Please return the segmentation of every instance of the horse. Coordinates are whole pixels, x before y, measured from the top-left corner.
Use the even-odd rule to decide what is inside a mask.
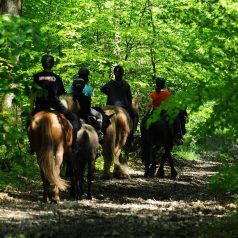
[[[72,95],[70,94],[66,94],[61,96],[60,95],[60,100],[63,105],[69,110],[77,115],[79,115],[80,111],[80,104],[78,100],[74,100]],[[102,123],[102,127],[101,129],[104,134],[106,130],[110,123],[110,119],[113,115],[114,114],[108,115],[106,115],[104,111],[99,107],[93,107],[92,110],[96,110],[101,113],[103,118]],[[94,127],[96,127],[97,122],[96,122],[91,119],[89,124],[87,121],[86,123],[91,125]],[[92,116],[89,117],[92,118]],[[80,120],[82,119],[80,118],[79,118]]]
[[[100,147],[98,136],[95,130],[91,125],[87,124],[83,124],[77,134],[77,139],[76,143],[77,147],[77,152],[74,156],[70,164],[72,173],[70,174],[72,183],[71,186],[71,192],[70,190],[71,197],[75,198],[76,200],[81,199],[84,192],[83,190],[84,180],[84,173],[87,165],[87,198],[92,200],[91,185],[93,177],[93,173],[95,166],[95,162],[98,151]]]
[[[50,201],[56,203],[60,201],[59,194],[59,190],[65,190],[69,186],[68,182],[60,177],[60,169],[63,162],[64,158],[70,158],[71,154],[72,136],[72,127],[67,120],[63,115],[55,111],[41,111],[36,113],[31,121],[30,125],[28,129],[29,138],[31,147],[37,156],[37,161],[39,165],[42,179],[43,183],[43,201],[46,202]]]
[[[137,114],[135,120],[132,122],[134,123],[133,128],[135,128],[134,131],[135,133],[136,131],[139,120],[139,101],[140,99],[138,95],[136,96],[132,99],[132,107],[136,113]],[[125,160],[128,161],[129,159],[129,153],[132,152],[132,149],[134,141],[136,134],[130,133],[130,134],[125,145]]]
[[[104,165],[102,179],[110,179],[111,177],[110,169],[113,163],[114,165],[113,176],[117,178],[129,178],[129,170],[127,164],[127,160],[122,158],[120,155],[122,149],[126,147],[126,142],[128,142],[133,129],[133,123],[131,118],[127,111],[121,107],[117,106],[104,106],[100,108],[96,108],[103,114],[103,126],[102,130],[104,133],[104,141],[102,144],[102,153],[104,160]],[[70,110],[77,114],[80,110],[80,105],[78,101],[74,101],[72,95],[65,95],[60,98],[62,103]]]
[[[129,178],[129,170],[127,164],[127,160],[123,159],[120,155],[122,150],[125,146],[128,139],[133,129],[133,123],[131,118],[128,113],[124,108],[117,106],[112,106],[108,105],[102,107],[103,111],[108,115],[114,115],[111,119],[111,123],[106,130],[104,143],[102,145],[102,152],[104,159],[103,179],[110,179],[111,177],[110,169],[113,163],[114,165],[113,176],[116,178]]]
[[[177,173],[174,167],[173,159],[171,153],[173,146],[173,137],[174,139],[173,131],[167,120],[165,116],[161,115],[159,120],[153,123],[147,128],[148,117],[146,116],[142,119],[140,128],[141,132],[141,144],[142,160],[144,164],[145,168],[144,177],[154,177],[156,170],[156,156],[157,152],[162,152],[162,155],[159,169],[158,170],[156,176],[163,178],[164,176],[164,166],[167,159],[171,168],[171,177],[176,179]]]

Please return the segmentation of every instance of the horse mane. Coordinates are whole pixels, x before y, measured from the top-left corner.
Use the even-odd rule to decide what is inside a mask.
[[[60,100],[63,105],[69,110],[76,113],[79,111],[80,111],[80,105],[78,101],[74,100],[73,96],[70,94],[64,94],[60,96]]]

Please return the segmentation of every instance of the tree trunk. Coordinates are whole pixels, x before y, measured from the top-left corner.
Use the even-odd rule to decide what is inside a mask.
[[[21,16],[22,14],[22,4],[23,0],[0,0],[0,15],[6,14],[10,14],[14,16],[19,15]]]

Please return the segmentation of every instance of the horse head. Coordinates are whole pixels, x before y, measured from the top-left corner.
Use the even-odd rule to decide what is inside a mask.
[[[75,113],[75,115],[76,113],[77,115],[80,110],[80,105],[78,101],[76,100],[74,100],[73,96],[70,94],[63,94],[65,95],[61,95],[60,98],[61,103],[69,110]]]

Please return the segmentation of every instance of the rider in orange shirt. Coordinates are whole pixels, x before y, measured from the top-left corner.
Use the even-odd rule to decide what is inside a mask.
[[[147,117],[151,112],[151,108],[152,110],[152,111],[158,108],[162,102],[169,98],[171,96],[171,92],[169,90],[165,89],[165,79],[161,77],[158,77],[156,80],[156,90],[150,93],[150,101],[147,107],[145,115],[146,113]]]
[[[166,80],[164,78],[160,77],[159,76],[156,80],[156,90],[150,93],[150,101],[147,107],[145,115],[148,116],[161,105],[161,103],[171,97],[171,92],[167,89],[165,88],[165,84]],[[173,125],[174,137],[174,144],[179,145],[183,144],[183,140],[182,139],[184,133],[185,135],[185,129],[183,131],[183,128],[185,128],[185,118],[183,121],[180,117],[182,117],[184,113],[181,110],[181,112],[175,120]]]

